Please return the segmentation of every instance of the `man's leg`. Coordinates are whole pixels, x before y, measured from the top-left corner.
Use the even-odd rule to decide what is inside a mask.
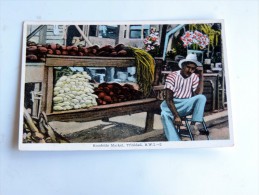
[[[205,104],[206,104],[206,97],[204,95],[200,94],[201,95],[197,95],[191,98],[195,99],[194,100],[193,106],[192,121],[197,122],[202,122],[203,120]]]
[[[192,115],[192,121],[198,122],[202,122],[203,117],[204,113],[204,109],[206,102],[206,98],[204,95],[200,94],[187,99],[175,99],[175,105],[179,114],[181,117],[185,116]]]
[[[172,114],[165,101],[163,101],[161,105],[162,112],[161,113],[161,118],[165,134],[168,141],[181,141],[181,140],[173,123],[174,122],[174,118]]]
[[[205,104],[206,104],[206,97],[204,95],[200,94],[201,95],[197,95],[191,98],[190,99],[188,104],[192,107],[191,113],[188,114],[192,114],[191,127],[190,127],[193,134],[195,135],[199,135],[200,133],[199,129],[198,128],[195,124],[197,122],[202,122],[203,120]]]
[[[200,94],[192,97],[188,99],[175,99],[175,104],[179,114],[181,117],[184,116],[192,115],[191,130],[194,135],[199,135],[200,133],[197,126],[195,126],[196,121],[197,122],[201,122],[203,121],[204,109],[206,102],[206,98],[204,95]]]
[[[192,121],[195,122],[202,122],[204,113],[204,109],[206,102],[206,98],[204,95],[200,94],[187,99],[174,99],[175,106],[180,116],[180,117],[187,116],[192,114]],[[165,101],[163,101],[161,105],[162,112],[161,113],[161,117],[164,129],[166,136],[169,141],[179,141],[181,140],[173,123],[174,119],[173,115],[172,114]]]

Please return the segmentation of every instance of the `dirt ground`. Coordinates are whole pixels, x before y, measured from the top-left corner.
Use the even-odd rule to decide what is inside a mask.
[[[130,137],[135,137],[138,135],[142,135],[145,133],[144,129],[145,123],[146,113],[141,113],[132,115],[110,118],[108,122],[102,121],[85,122],[81,123],[77,122],[60,122],[54,121],[49,123],[56,131],[64,136],[72,143],[83,143],[106,142],[115,142]],[[213,140],[220,140],[229,139],[228,121],[224,121],[213,125],[209,125],[210,139]],[[159,115],[155,115],[154,130],[155,134],[150,136],[144,137],[141,141],[145,142],[148,141],[167,141],[163,131],[163,128],[160,117]],[[193,138],[196,140],[205,140],[207,139],[206,135],[198,135]],[[187,137],[183,137],[186,141],[191,140]]]

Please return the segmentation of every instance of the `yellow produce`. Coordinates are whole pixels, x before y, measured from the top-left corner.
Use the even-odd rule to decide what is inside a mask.
[[[60,77],[57,81],[54,87],[54,91],[53,104],[53,110],[56,111],[68,110],[75,109],[86,108],[97,105],[96,98],[98,98],[96,95],[92,94],[94,92],[93,88],[94,88],[92,84],[88,81],[92,79],[91,78],[86,72],[80,72],[73,75],[65,76]]]
[[[153,58],[149,53],[142,49],[131,47],[132,50],[135,56],[136,62],[137,82],[139,86],[139,90],[143,93],[144,97],[148,97],[150,94],[154,80],[155,66],[155,62]]]

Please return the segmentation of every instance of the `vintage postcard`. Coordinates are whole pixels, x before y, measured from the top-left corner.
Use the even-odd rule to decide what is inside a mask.
[[[24,22],[23,31],[20,115],[19,144],[19,150],[119,150],[142,149],[188,148],[193,147],[224,147],[233,145],[233,138],[231,118],[231,106],[229,94],[228,72],[224,28],[224,20],[206,20],[202,21],[191,21],[87,22],[81,21],[77,22],[51,21]]]

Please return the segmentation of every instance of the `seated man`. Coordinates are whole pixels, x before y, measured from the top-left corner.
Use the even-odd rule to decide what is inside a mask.
[[[168,141],[179,141],[181,140],[174,125],[182,125],[181,117],[186,116],[192,114],[192,120],[191,124],[193,129],[195,122],[202,122],[203,119],[204,109],[206,101],[206,96],[202,95],[203,89],[203,71],[202,64],[197,61],[197,56],[194,54],[188,54],[186,59],[180,60],[178,64],[181,70],[170,73],[167,77],[165,83],[165,100],[161,104],[161,110],[162,108],[161,117],[162,121],[166,137],[167,137]],[[198,72],[198,76],[194,73],[196,69]]]

